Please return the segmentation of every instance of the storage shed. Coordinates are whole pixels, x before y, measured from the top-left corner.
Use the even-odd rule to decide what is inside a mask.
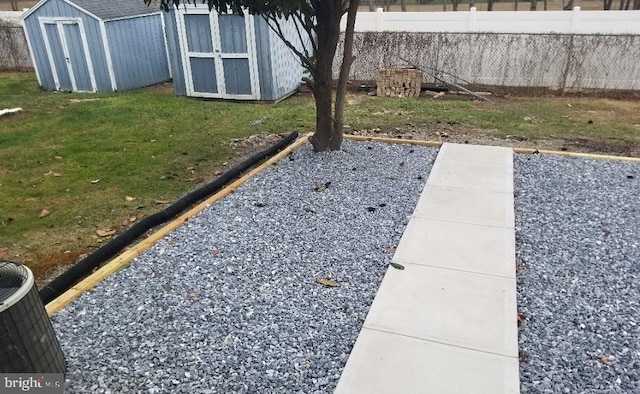
[[[298,59],[267,24],[263,17],[250,15],[219,14],[214,11],[210,11],[206,5],[187,3],[165,14],[165,21],[168,47],[176,94],[195,97],[271,101],[277,100],[288,95],[297,89],[302,79],[304,70]],[[285,36],[293,43],[299,42],[294,21],[281,21]]]
[[[170,76],[164,30],[164,21],[161,10],[146,6],[142,0],[42,0],[24,14],[21,18],[38,81],[43,88],[50,90],[85,92],[123,91],[147,86],[169,80]]]

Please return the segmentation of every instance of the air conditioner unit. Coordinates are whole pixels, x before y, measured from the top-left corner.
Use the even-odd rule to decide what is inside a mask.
[[[5,261],[0,261],[0,373],[65,373],[66,369],[64,358],[52,325],[37,290],[31,270],[27,267],[21,264]]]

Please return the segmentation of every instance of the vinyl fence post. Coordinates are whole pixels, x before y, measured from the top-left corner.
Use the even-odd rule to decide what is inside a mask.
[[[581,7],[577,6],[575,7],[574,7],[572,12],[571,19],[570,33],[576,33],[577,30],[579,30],[579,23]]]
[[[476,13],[477,9],[476,7],[471,7],[469,11],[468,30],[470,32],[474,32],[476,31],[477,11]]]
[[[378,32],[382,31],[383,15],[384,8],[377,8],[376,13],[376,17],[375,24],[377,33]]]

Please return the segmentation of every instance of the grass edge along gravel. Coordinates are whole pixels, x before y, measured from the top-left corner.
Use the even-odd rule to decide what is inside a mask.
[[[34,76],[26,73],[1,73],[0,78],[0,107],[23,106],[24,112],[0,118],[0,156],[6,158],[0,165],[0,257],[28,264],[40,279],[52,273],[58,265],[75,261],[136,221],[158,210],[214,176],[239,154],[233,142],[257,134],[279,133],[290,130],[311,131],[313,124],[313,104],[309,96],[296,96],[277,104],[242,103],[223,101],[206,101],[174,96],[171,83],[136,91],[110,94],[71,94],[40,91]],[[348,96],[345,118],[351,129],[381,129],[392,135],[398,127],[409,132],[437,126],[454,140],[461,127],[482,138],[499,139],[512,135],[527,140],[562,137],[579,139],[597,147],[612,142],[630,147],[640,141],[636,126],[640,123],[637,106],[625,101],[564,98],[539,99],[515,98],[495,100],[491,105],[463,100],[403,99],[371,97],[362,94]]]

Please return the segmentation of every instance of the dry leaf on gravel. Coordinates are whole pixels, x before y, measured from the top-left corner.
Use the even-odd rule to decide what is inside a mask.
[[[7,256],[8,252],[8,248],[7,247],[3,247],[1,248],[0,249],[0,258],[5,258],[3,257]]]
[[[323,278],[316,278],[316,282],[325,286],[330,287],[339,287],[339,284],[336,282],[332,280]]]
[[[135,198],[130,196],[125,196],[125,200],[128,202],[131,202],[135,200]]]
[[[45,208],[40,212],[39,217],[39,218],[43,218],[48,216],[52,213],[50,211]]]
[[[605,357],[602,357],[598,358],[598,361],[603,364],[610,366],[612,366],[612,362],[610,361],[609,357],[603,356]]]
[[[520,362],[526,362],[529,360],[529,356],[527,352],[523,350],[520,350],[519,353],[519,357],[518,357]]]

